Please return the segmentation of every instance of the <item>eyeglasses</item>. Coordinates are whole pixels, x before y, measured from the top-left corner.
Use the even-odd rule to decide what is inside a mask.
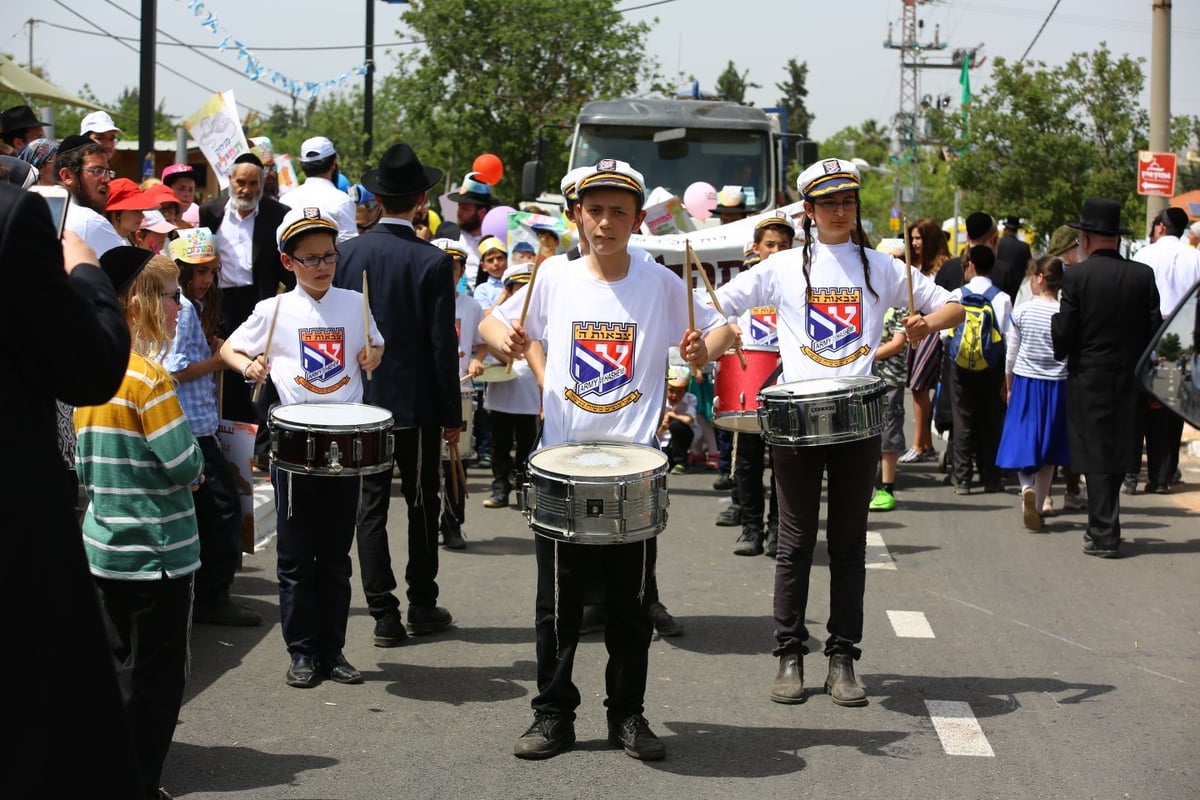
[[[166,293],[160,293],[160,297],[172,299],[176,304],[181,304],[182,291],[179,287],[174,292]]]
[[[814,206],[825,212],[835,212],[841,210],[854,210],[858,205],[858,198],[847,198],[841,201],[835,200],[823,200],[814,202]]]
[[[116,177],[115,171],[101,166],[90,166],[92,167],[81,168],[81,171],[97,178],[105,177],[112,179]]]
[[[340,254],[336,252],[320,256],[316,255],[306,256],[292,256],[292,260],[310,269],[315,269],[322,263],[333,266],[337,264],[340,258]]]
[[[120,141],[119,137],[114,134],[102,134],[96,133],[92,135],[93,140],[99,143],[116,143]]]

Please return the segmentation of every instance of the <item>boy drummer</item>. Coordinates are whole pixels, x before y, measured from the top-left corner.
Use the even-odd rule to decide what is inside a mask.
[[[299,207],[289,211],[276,233],[283,268],[296,274],[297,286],[288,293],[259,302],[250,317],[230,335],[221,349],[222,360],[250,381],[261,383],[270,375],[283,404],[361,402],[364,372],[380,366],[384,342],[373,318],[369,318],[370,340],[365,339],[363,294],[331,286],[337,262],[337,224],[320,209]],[[302,474],[271,465],[277,512],[277,565],[282,633],[292,660],[284,679],[289,686],[308,689],[327,677],[338,683],[362,683],[362,676],[342,655],[351,597],[349,549],[354,538],[361,478]]]
[[[588,255],[541,272],[531,285],[498,307],[481,323],[480,333],[489,345],[506,356],[521,357],[531,341],[546,341],[546,361],[543,390],[544,423],[541,446],[590,441],[624,442],[653,446],[663,403],[663,366],[668,348],[675,343],[688,362],[699,366],[731,345],[734,333],[713,310],[698,303],[670,270],[628,249],[629,237],[643,223],[645,190],[643,177],[626,163],[605,158],[577,182],[579,231],[591,246]],[[514,756],[528,759],[549,758],[575,743],[574,718],[581,697],[571,678],[582,613],[584,589],[595,571],[604,590],[607,615],[605,639],[609,654],[606,683],[609,741],[636,759],[663,759],[666,750],[642,715],[652,628],[647,606],[656,558],[656,540],[599,546],[571,544],[535,535],[538,572],[536,620],[538,694],[533,700],[534,722],[515,744]],[[688,330],[687,298],[691,300],[698,330]],[[531,293],[523,325],[519,321],[526,293]]]

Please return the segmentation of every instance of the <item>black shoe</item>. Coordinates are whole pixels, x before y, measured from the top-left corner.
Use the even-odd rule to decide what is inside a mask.
[[[656,633],[661,637],[672,637],[681,635],[684,631],[683,627],[667,610],[661,602],[654,602],[648,610]]]
[[[1121,491],[1125,494],[1132,495],[1136,494],[1137,490],[1137,483],[1136,476],[1126,476],[1123,482]]]
[[[575,733],[572,720],[564,716],[539,712],[535,712],[534,722],[517,741],[514,747],[514,756],[524,759],[542,759],[549,758],[573,746],[575,742]]]
[[[640,760],[662,760],[666,754],[665,744],[652,732],[646,719],[640,714],[632,714],[619,720],[609,719],[608,726],[608,741],[616,747],[622,747],[627,755]]]
[[[763,547],[763,554],[771,558],[777,557],[778,541],[778,530],[777,526],[769,526],[767,532]]]
[[[722,491],[726,491],[733,488],[733,481],[729,473],[721,473],[712,485],[714,490]]]
[[[1091,540],[1086,540],[1083,547],[1084,554],[1101,558],[1114,559],[1120,557],[1119,550],[1117,545],[1101,545]]]
[[[748,528],[744,528],[741,534],[736,541],[733,553],[740,556],[756,556],[763,553],[763,533],[761,529]]]
[[[425,635],[441,631],[450,627],[453,621],[451,613],[443,607],[430,607],[410,605],[408,611],[408,626],[411,633],[415,635]]]
[[[363,680],[360,672],[348,662],[341,652],[332,658],[319,660],[316,665],[317,672],[323,677],[327,677],[335,682],[343,684],[361,684]]]
[[[742,525],[741,516],[741,507],[736,505],[732,505],[721,511],[717,516],[715,524],[722,527],[734,527]]]
[[[319,679],[313,658],[301,655],[295,655],[289,668],[286,673],[285,678],[287,685],[298,688],[313,688],[319,683]]]
[[[829,658],[829,671],[825,685],[825,689],[835,704],[843,706],[865,706],[868,702],[865,692],[856,681],[853,668],[853,657],[848,654],[834,653]]]
[[[770,699],[776,703],[787,704],[798,704],[803,703],[805,699],[803,683],[803,663],[801,654],[788,654],[780,656],[778,669],[770,693]]]
[[[374,630],[374,646],[384,648],[403,646],[408,638],[408,633],[398,611],[391,611],[376,619]]]
[[[601,632],[605,629],[607,616],[605,607],[601,604],[584,604],[580,630],[580,635]]]
[[[260,615],[231,601],[227,594],[216,601],[211,603],[197,604],[193,609],[193,623],[198,624],[206,624],[237,627],[254,627],[261,626],[263,621]]]
[[[443,546],[448,549],[455,550],[462,550],[466,548],[466,543],[460,528],[455,529],[447,529],[442,532]]]

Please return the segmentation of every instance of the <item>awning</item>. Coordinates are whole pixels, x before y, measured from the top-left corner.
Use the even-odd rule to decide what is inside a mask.
[[[104,107],[82,99],[21,67],[6,56],[0,54],[0,87],[28,98],[33,98],[83,107],[94,110],[108,110]]]

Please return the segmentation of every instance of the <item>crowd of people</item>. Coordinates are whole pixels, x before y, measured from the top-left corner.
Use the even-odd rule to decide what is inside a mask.
[[[897,508],[896,476],[906,465],[936,458],[933,429],[949,433],[947,480],[957,494],[1003,491],[1006,471],[1019,480],[1021,524],[1035,531],[1054,510],[1050,490],[1057,469],[1066,470],[1065,508],[1087,507],[1083,553],[1110,559],[1120,552],[1119,493],[1134,490],[1146,440],[1149,491],[1168,491],[1178,480],[1180,418],[1147,402],[1133,369],[1164,317],[1200,279],[1200,252],[1183,241],[1188,218],[1175,208],[1159,214],[1137,261],[1119,255],[1121,207],[1116,201],[1089,197],[1039,258],[982,211],[966,218],[968,246],[954,257],[940,228],[927,219],[909,226],[906,252],[873,249],[862,224],[859,171],[853,162],[831,157],[805,167],[796,181],[804,213],[766,215],[755,224],[744,270],[716,290],[688,292],[680,276],[629,242],[644,220],[647,186],[636,166],[609,158],[564,175],[565,216],[580,233],[576,247],[514,245],[482,234],[482,219],[498,202],[490,185],[472,172],[452,195],[457,218],[443,222],[429,206],[429,192],[445,177],[404,143],[393,144],[347,193],[333,140],[313,135],[300,148],[304,184],[280,196],[273,187],[269,141],[236,158],[226,194],[198,204],[192,166],[171,164],[148,186],[114,176],[109,163],[119,130],[103,111],[86,117],[80,133],[49,141],[28,106],[3,111],[3,137],[31,167],[19,183],[54,182],[70,194],[61,245],[44,202],[0,183],[0,252],[29,266],[34,301],[9,302],[18,320],[52,303],[68,310],[54,330],[70,369],[19,365],[31,391],[6,399],[6,410],[26,420],[35,463],[26,480],[56,488],[39,537],[14,564],[41,563],[70,577],[53,595],[30,574],[20,584],[75,632],[45,646],[63,652],[53,663],[89,673],[63,682],[49,669],[19,701],[24,759],[17,795],[50,780],[56,749],[85,749],[87,789],[108,796],[170,797],[159,785],[185,686],[191,624],[258,626],[264,619],[230,596],[242,552],[238,487],[215,433],[222,418],[258,425],[255,463],[269,475],[275,497],[277,572],[286,685],[302,689],[364,680],[345,655],[354,545],[376,647],[393,647],[452,626],[455,617],[439,601],[439,548],[467,548],[465,486],[458,486],[460,448],[492,474],[484,509],[509,507],[537,448],[607,441],[663,450],[669,473],[684,474],[705,413],[706,364],[746,346],[779,353],[769,384],[877,377],[883,391],[882,432],[809,444],[773,444],[766,430],[721,437],[733,504],[721,517],[741,529],[734,553],[774,557],[775,674],[768,697],[783,705],[803,702],[810,572],[822,517],[826,520],[831,585],[824,690],[841,707],[868,704],[853,665],[861,657],[867,515]],[[659,760],[667,751],[644,716],[650,637],[682,632],[660,599],[655,536],[595,546],[538,534],[533,597],[537,687],[532,722],[513,745],[517,758],[549,758],[572,746],[581,695],[571,675],[581,633],[602,626],[608,651],[605,696],[609,741],[636,759]],[[392,446],[372,469],[310,473],[272,459],[270,430],[281,408],[366,405],[382,411]],[[404,611],[386,524],[396,475],[406,510]],[[905,447],[905,391],[911,391],[915,436]]]

